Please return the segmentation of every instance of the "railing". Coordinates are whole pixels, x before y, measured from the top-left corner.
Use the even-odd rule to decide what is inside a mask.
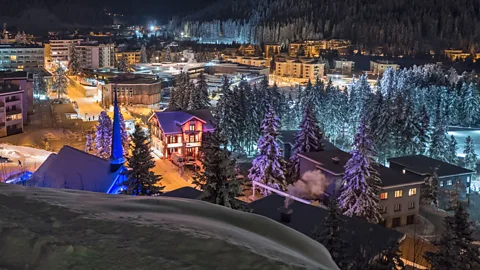
[[[8,103],[15,102],[16,101],[20,101],[20,99],[18,98],[10,98],[12,99],[7,99],[5,100],[7,104]]]
[[[18,109],[14,110],[8,110],[6,111],[6,115],[8,116],[21,113],[22,111],[21,109]]]

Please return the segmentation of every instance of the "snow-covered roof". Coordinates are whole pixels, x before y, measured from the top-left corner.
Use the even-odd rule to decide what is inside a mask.
[[[389,162],[397,164],[403,167],[407,170],[420,175],[427,175],[433,172],[434,169],[438,167],[438,171],[437,173],[439,177],[443,177],[462,174],[474,173],[473,171],[465,168],[442,161],[435,159],[422,155],[412,155],[414,156],[409,156],[394,158],[389,159]]]
[[[110,162],[98,157],[76,149],[69,146],[65,146],[56,154],[51,154],[33,175],[31,179],[25,183],[28,186],[32,186],[54,188],[61,188],[83,190],[97,192],[108,192],[112,184],[121,171],[110,173]]]
[[[163,131],[167,134],[177,134],[182,132],[181,125],[192,119],[197,119],[204,123],[203,131],[213,131],[213,127],[211,123],[213,117],[209,109],[204,110],[188,111],[170,111],[156,112],[155,115]]]

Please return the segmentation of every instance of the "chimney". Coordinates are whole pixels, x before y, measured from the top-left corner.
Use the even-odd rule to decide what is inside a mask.
[[[284,223],[290,223],[291,221],[293,211],[290,207],[291,203],[292,203],[292,199],[287,197],[285,200],[284,206],[280,207],[278,210],[280,213],[280,221]]]
[[[336,156],[332,158],[333,163],[335,164],[339,164],[339,160],[340,161],[338,157]]]

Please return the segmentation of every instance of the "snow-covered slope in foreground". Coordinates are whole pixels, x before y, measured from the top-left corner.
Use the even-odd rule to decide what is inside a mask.
[[[30,188],[0,183],[0,268],[15,269],[116,269],[311,269],[338,269],[324,247],[306,236],[271,220],[257,215],[237,211],[199,201],[164,197],[144,198],[77,191],[40,188]]]

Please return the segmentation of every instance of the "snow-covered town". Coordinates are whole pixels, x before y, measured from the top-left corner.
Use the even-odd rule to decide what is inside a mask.
[[[479,3],[469,0],[458,3],[445,0],[416,2],[411,4],[361,0],[343,1],[344,10],[334,1],[299,0],[295,5],[286,0],[267,0],[218,3],[212,0],[184,0],[173,3],[159,0],[165,9],[159,12],[155,1],[141,0],[143,7],[107,0],[74,0],[60,5],[43,0],[32,6],[31,1],[7,0],[9,9],[0,9],[0,62],[0,269],[302,269],[381,270],[416,269],[449,270],[480,269],[480,86],[480,22]]]

